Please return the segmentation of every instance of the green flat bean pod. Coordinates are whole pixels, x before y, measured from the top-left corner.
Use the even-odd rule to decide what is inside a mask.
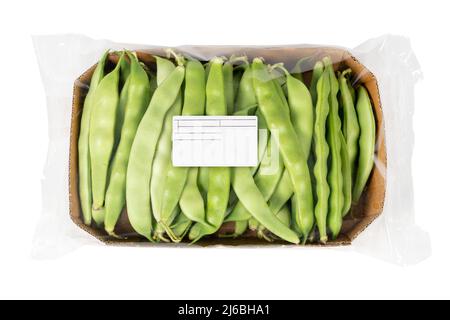
[[[127,90],[129,95],[124,107],[125,111],[119,144],[113,160],[110,175],[110,179],[106,194],[105,203],[105,229],[110,235],[114,235],[114,229],[125,204],[125,194],[126,174],[128,163],[130,150],[139,124],[150,100],[150,83],[147,74],[133,55],[129,55],[131,60],[131,69],[129,78],[127,80]]]
[[[303,127],[304,124],[309,121],[308,117],[302,117],[301,112],[308,103],[308,101],[301,101],[306,97],[304,88],[299,88],[298,85],[299,80],[290,75],[288,71],[284,68],[282,63],[279,63],[272,66],[271,67],[273,77],[275,78],[274,83],[278,95],[283,103],[283,110],[289,113],[298,139],[302,146],[303,151],[309,152],[306,148],[310,148],[311,140],[307,135],[303,137],[302,136],[312,124],[307,124]],[[293,214],[294,228],[297,233],[301,235],[300,220],[302,220],[302,213],[306,214],[306,222],[309,218],[307,212],[301,211],[296,204],[296,198],[294,194],[291,199]],[[277,188],[283,191],[289,188],[293,189],[292,182],[284,180],[282,180]],[[289,102],[289,88],[291,92],[291,96]],[[306,242],[307,237],[303,237],[303,242]],[[277,73],[277,72],[279,68],[281,73]],[[279,211],[272,211],[276,214]],[[297,68],[300,68],[297,62]],[[295,105],[291,106],[291,102]]]
[[[323,244],[328,241],[327,230],[328,200],[329,200],[330,189],[327,181],[328,169],[328,163],[329,147],[326,138],[326,124],[329,112],[330,76],[323,72],[317,83],[317,102],[315,110],[314,139],[314,152],[315,158],[314,173],[316,184],[316,197],[315,214],[316,222],[320,235],[320,240]]]
[[[342,103],[343,113],[343,132],[346,142],[350,164],[352,179],[354,176],[355,169],[355,164],[358,153],[358,140],[360,133],[360,129],[357,116],[355,107],[353,102],[354,100],[351,93],[349,89],[350,85],[347,80],[346,75],[351,72],[351,69],[348,69],[341,73],[339,78],[340,92],[341,99]]]
[[[370,98],[366,89],[362,85],[358,89],[358,98],[356,106],[360,128],[359,147],[359,156],[357,164],[357,168],[355,182],[353,188],[353,201],[357,202],[363,192],[372,170],[374,162],[376,134],[376,125]]]
[[[113,71],[105,76],[100,82],[97,87],[93,99],[93,104],[90,124],[89,141],[92,181],[92,193],[93,197],[92,214],[93,218],[97,225],[103,225],[105,216],[104,207],[110,161],[112,156],[115,143],[115,130],[117,114],[117,110],[119,102],[119,92],[120,60]],[[121,60],[124,54],[122,52]]]
[[[287,206],[283,206],[275,215],[285,226],[290,227],[291,223],[291,212]],[[263,225],[259,225],[257,229],[257,233],[258,237],[266,240],[272,243],[273,239],[270,235],[267,234],[267,230]]]
[[[85,100],[83,110],[80,127],[80,132],[78,142],[79,189],[81,205],[83,216],[83,220],[86,225],[91,225],[92,219],[92,200],[91,167],[89,147],[89,138],[90,124],[93,105],[93,98],[98,85],[104,76],[104,67],[110,51],[106,51],[101,58],[96,67],[92,76],[88,93]]]
[[[162,238],[161,232],[166,232],[172,241],[177,242],[178,240],[171,231],[169,227],[178,203],[178,198],[175,194],[170,193],[175,199],[171,198],[169,203],[166,189],[171,183],[169,180],[173,179],[173,167],[171,161],[172,139],[172,130],[173,116],[181,115],[182,105],[182,96],[180,91],[174,103],[165,116],[163,127],[159,139],[156,152],[153,163],[151,183],[150,187],[151,191],[152,207],[153,215],[156,221],[162,228],[158,228],[155,237]],[[175,68],[172,62],[163,58],[157,57],[157,65],[158,85],[161,85]],[[184,63],[183,58],[175,56],[180,65]],[[184,183],[179,188],[181,193]]]
[[[189,235],[190,239],[195,241],[206,235],[211,234],[217,231],[223,223],[226,213],[228,204],[230,189],[230,168],[226,167],[213,167],[208,169],[208,188],[207,195],[206,218],[208,222],[212,227],[197,223],[192,228]],[[227,106],[224,82],[223,67],[223,58],[215,58],[210,61],[210,69],[206,86],[206,115],[227,115]]]
[[[172,136],[172,117],[180,114],[182,106],[181,96],[179,94],[174,103],[170,108],[165,116],[161,132],[153,161],[152,175],[150,185],[150,193],[152,201],[152,209],[153,215],[157,222],[161,220],[163,186],[163,182],[166,176],[168,164],[171,160]],[[160,86],[167,78],[175,68],[175,66],[170,60],[159,57],[155,57],[157,65],[157,85]],[[165,228],[159,228],[158,231],[161,231]]]
[[[314,223],[313,197],[312,193],[311,182],[307,161],[290,119],[288,111],[281,111],[284,107],[276,88],[268,72],[267,67],[263,63],[261,59],[255,58],[252,64],[254,84],[255,90],[260,108],[266,120],[268,127],[272,133],[277,132],[276,138],[280,149],[285,166],[289,172],[298,203],[299,210],[298,215],[301,216],[300,225],[304,236],[309,235]]]
[[[281,222],[270,210],[263,196],[255,184],[250,170],[244,167],[235,168],[232,172],[232,185],[239,199],[256,220],[271,232],[286,241],[298,244],[299,240],[296,234],[288,227]]]
[[[188,173],[186,185],[180,199],[180,205],[185,215],[192,221],[205,223],[206,219],[205,212],[205,205],[202,197],[201,192],[207,193],[207,181],[208,173],[207,168],[191,168]],[[187,61],[186,68],[186,73],[184,97],[184,102],[182,115],[203,115],[205,112],[206,88],[206,79],[205,70],[202,64],[196,60]],[[201,176],[203,184],[197,183]]]
[[[339,83],[335,76],[331,62],[329,59],[324,59],[325,67],[330,79],[330,83],[329,106],[330,106],[329,115],[327,121],[327,140],[330,150],[330,167],[328,175],[328,182],[330,187],[329,210],[327,219],[328,227],[331,232],[332,238],[336,239],[342,227],[342,214],[344,206],[343,179],[342,171],[341,148],[341,142],[340,138],[341,130],[341,121],[339,115],[339,106],[337,96],[339,89]]]
[[[206,81],[205,70],[202,64],[196,60],[187,61],[186,68],[185,87],[184,96],[183,115],[203,115],[205,111],[206,89]],[[207,168],[190,168],[188,173],[186,185],[182,193],[180,200],[180,206],[185,216],[195,222],[201,222],[206,223],[205,206],[198,183],[199,171]],[[203,192],[207,193],[207,182],[205,182],[206,185]],[[204,176],[207,176],[208,171],[204,170]]]
[[[284,170],[283,174],[276,188],[269,201],[269,207],[272,212],[278,212],[288,201],[292,197],[293,193],[293,188],[290,176],[288,171]]]
[[[157,144],[162,128],[164,118],[167,112],[173,104],[179,94],[184,77],[185,67],[179,65],[155,91],[148,107],[139,125],[130,153],[127,175],[126,193],[126,197],[129,219],[132,226],[136,232],[152,241],[152,215],[150,193],[150,184],[152,173],[152,168],[153,160]]]
[[[314,112],[312,102],[311,95],[307,87],[299,80],[293,76],[283,67],[279,65],[278,68],[282,69],[285,73],[288,99],[288,105],[290,113],[290,117],[295,130],[302,147],[305,157],[308,157],[310,153],[314,121],[313,123]]]
[[[166,182],[164,187],[163,200],[163,215],[179,202],[184,214],[193,221],[201,223],[206,223],[204,204],[202,197],[197,184],[197,168],[175,167],[169,165]],[[201,63],[197,61],[193,60],[187,63],[186,68],[185,91],[185,96],[188,100],[184,102],[182,115],[203,115],[205,111],[206,88],[205,79],[205,72]]]
[[[171,163],[169,163],[167,174],[163,187],[162,201],[161,218],[160,224],[161,222],[165,228],[166,232],[173,241],[178,241],[175,235],[171,232],[170,225],[171,214],[179,202],[187,181],[188,167],[173,167]]]
[[[254,176],[255,183],[266,201],[268,201],[275,190],[282,175],[284,168],[282,160],[277,163],[276,159],[279,159],[278,150],[275,140],[269,140],[267,149],[258,170]],[[242,203],[239,201],[225,221],[241,221],[249,219],[251,215]]]
[[[247,109],[257,105],[257,101],[254,89],[253,87],[252,70],[248,63],[244,64],[244,70],[239,86],[236,100],[235,109],[235,115]],[[269,136],[266,123],[264,118],[261,114],[260,111],[256,111],[256,115],[258,118],[258,165],[253,168],[253,174],[255,174],[258,168],[266,149]]]

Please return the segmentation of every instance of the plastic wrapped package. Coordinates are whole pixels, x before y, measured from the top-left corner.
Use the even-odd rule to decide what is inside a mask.
[[[352,50],[334,47],[305,45],[265,47],[209,46],[183,46],[170,49],[172,61],[166,59],[168,48],[142,45],[120,44],[73,35],[35,37],[34,42],[47,97],[49,120],[49,151],[43,184],[43,214],[36,233],[34,249],[36,257],[54,257],[87,243],[129,244],[146,246],[168,241],[182,244],[194,241],[201,246],[218,245],[290,245],[300,243],[309,246],[342,246],[400,264],[420,262],[430,254],[429,236],[415,225],[411,169],[413,141],[412,118],[414,102],[414,84],[421,77],[420,69],[408,41],[402,37],[386,36],[371,40]],[[257,116],[259,129],[258,165],[254,167],[188,168],[175,166],[171,161],[172,115],[191,116],[223,116],[222,122],[234,116]],[[203,99],[187,101],[198,88],[196,81],[203,83]],[[86,107],[90,102],[92,106],[91,124],[86,125]],[[195,78],[196,66],[206,75],[201,81]],[[89,193],[81,187],[88,171]],[[119,175],[119,191],[109,190]],[[283,195],[283,185],[288,191],[278,204],[276,195]],[[95,65],[103,55],[105,64]],[[199,114],[188,110],[203,109]],[[89,166],[83,166],[83,155]]]

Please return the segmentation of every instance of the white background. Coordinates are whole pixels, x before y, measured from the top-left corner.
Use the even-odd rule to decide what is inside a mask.
[[[131,1],[39,1],[10,1],[3,3],[0,12],[0,104],[0,200],[0,298],[305,298],[450,298],[450,262],[449,233],[450,222],[449,125],[449,31],[450,24],[446,2],[400,1],[275,1]],[[415,149],[413,163],[417,223],[431,234],[433,253],[429,259],[413,267],[400,267],[350,251],[323,250],[251,249],[168,249],[108,248],[101,246],[86,246],[57,260],[37,261],[31,258],[32,239],[41,209],[41,178],[47,150],[47,119],[44,93],[31,41],[30,34],[68,33],[83,33],[95,38],[108,38],[116,41],[165,45],[194,44],[269,44],[314,43],[353,47],[370,38],[389,33],[409,36],[425,77],[416,87],[415,134]]]

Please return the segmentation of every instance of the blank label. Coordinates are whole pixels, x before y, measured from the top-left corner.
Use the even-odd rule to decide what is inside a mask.
[[[173,143],[172,154],[172,158],[173,166],[184,167],[253,167],[257,165],[258,151],[258,124],[256,116],[173,116],[173,130],[172,139]]]

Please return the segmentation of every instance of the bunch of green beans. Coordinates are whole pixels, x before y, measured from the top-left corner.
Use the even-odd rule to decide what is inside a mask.
[[[78,143],[79,193],[84,223],[104,230],[109,236],[123,238],[130,236],[118,232],[119,221],[128,220],[136,235],[153,242],[197,241],[208,236],[231,237],[258,237],[267,241],[282,240],[290,243],[325,242],[339,238],[344,219],[352,219],[352,207],[360,201],[373,169],[375,152],[376,126],[371,100],[365,86],[352,80],[352,70],[342,68],[329,58],[304,57],[293,63],[290,70],[281,63],[267,65],[261,57],[249,62],[246,56],[216,57],[208,61],[200,61],[168,50],[168,57],[154,56],[154,66],[145,66],[135,53],[124,51],[104,54],[95,68],[83,109]],[[171,160],[172,142],[172,117],[177,115],[196,116],[256,115],[258,119],[258,164],[254,167],[174,167]]]

